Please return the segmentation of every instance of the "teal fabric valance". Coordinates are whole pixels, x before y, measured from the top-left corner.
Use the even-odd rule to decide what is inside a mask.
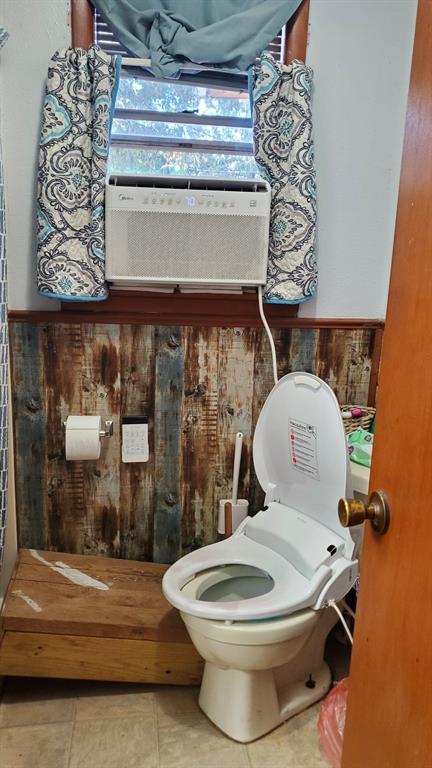
[[[174,77],[185,62],[208,64],[241,71],[246,70],[279,32],[300,5],[303,0],[92,0],[93,4],[119,41],[134,57],[151,59],[153,73],[159,77]]]

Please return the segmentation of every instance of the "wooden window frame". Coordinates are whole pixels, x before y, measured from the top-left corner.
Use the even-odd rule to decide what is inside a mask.
[[[71,0],[71,34],[73,47],[89,48],[94,41],[93,8],[89,0]]]
[[[163,294],[140,290],[129,292],[113,288],[108,299],[103,302],[87,303],[84,314],[82,302],[62,302],[61,311],[62,316],[89,317],[99,321],[108,316],[116,317],[117,321],[158,323],[168,318],[170,323],[183,325],[192,324],[257,327],[261,325],[256,294],[246,293],[233,296],[226,294],[221,295],[205,293],[192,295],[179,293]],[[304,0],[286,26],[284,62],[288,63],[295,58],[305,61],[308,35],[309,0]],[[89,0],[71,0],[71,17],[72,43],[74,47],[88,48],[94,41],[94,27],[93,8]],[[266,305],[266,311],[271,327],[286,327],[298,313],[298,304]]]

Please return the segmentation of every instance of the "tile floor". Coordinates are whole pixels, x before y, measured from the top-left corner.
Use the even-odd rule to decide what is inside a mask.
[[[197,706],[198,688],[190,688],[10,678],[5,681],[0,710],[0,764],[2,768],[328,768],[328,763],[320,752],[316,727],[319,704],[290,720],[265,737],[248,745],[241,745],[230,740],[208,721]]]

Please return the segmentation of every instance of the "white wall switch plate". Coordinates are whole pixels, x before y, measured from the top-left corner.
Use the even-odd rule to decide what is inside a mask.
[[[122,422],[122,462],[126,463],[139,462],[147,462],[149,458],[148,433],[148,421],[141,418],[125,417]]]

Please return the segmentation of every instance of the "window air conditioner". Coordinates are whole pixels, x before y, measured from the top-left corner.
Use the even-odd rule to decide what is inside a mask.
[[[158,289],[179,287],[183,290],[229,290],[265,284],[266,280],[271,191],[269,184],[262,180],[250,180],[110,175],[106,190],[106,279],[119,287]]]

